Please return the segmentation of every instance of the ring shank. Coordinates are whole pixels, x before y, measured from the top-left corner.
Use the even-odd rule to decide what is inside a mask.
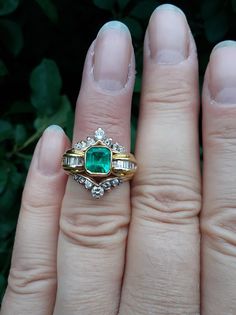
[[[134,175],[137,168],[137,163],[135,158],[132,153],[112,153],[111,170],[109,176],[114,176],[118,177],[123,181],[131,180]],[[82,174],[86,174],[85,163],[84,159],[85,157],[85,152],[82,150],[80,150],[73,148],[66,151],[63,156],[62,161],[62,166],[65,171],[71,175]]]

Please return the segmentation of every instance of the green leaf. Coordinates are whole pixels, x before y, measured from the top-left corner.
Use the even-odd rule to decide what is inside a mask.
[[[8,74],[8,70],[4,62],[0,59],[0,77],[2,77]]]
[[[14,204],[15,200],[15,192],[9,188],[10,189],[5,189],[2,195],[1,194],[0,202],[0,206],[2,210],[1,216],[3,216],[3,210],[6,214],[6,212],[10,211]]]
[[[8,174],[4,165],[2,164],[0,164],[0,194],[4,191],[7,183],[8,178]]]
[[[11,234],[14,230],[16,226],[16,223],[12,221],[8,220],[6,221],[8,222],[0,222],[0,239],[3,240],[3,239],[7,241],[3,243],[5,244],[1,244],[0,251],[0,257],[1,259],[2,250],[6,251],[7,246],[9,241],[9,234]],[[0,258],[0,267],[1,269],[1,264],[3,261],[2,262]]]
[[[50,125],[55,124],[62,126],[60,127],[64,127],[67,125],[67,121],[72,111],[71,105],[67,97],[65,96],[61,96],[61,104],[59,108],[57,110],[55,114],[49,117],[47,116],[39,117],[35,120],[34,125],[37,131],[42,131]]]
[[[112,10],[115,2],[115,0],[93,0],[94,5],[101,9],[108,10]]]
[[[13,128],[10,122],[9,122],[5,120],[0,120],[0,141],[1,141],[12,138],[13,134]]]
[[[27,135],[26,128],[21,124],[17,124],[14,131],[14,139],[16,144],[19,145],[23,144],[27,137]]]
[[[60,105],[60,93],[62,82],[60,74],[58,68],[56,64],[53,60],[45,59],[32,71],[30,79],[30,85],[32,90],[31,97],[31,101],[33,105],[37,110],[40,115],[49,115],[53,113]]]
[[[19,54],[23,47],[23,35],[20,26],[15,22],[5,19],[1,20],[0,21],[0,39],[8,51],[15,55],[15,56]]]
[[[15,215],[16,214],[12,211],[8,211],[12,209],[16,199],[16,193],[22,184],[23,182],[23,174],[19,173],[15,165],[9,162],[5,162],[4,164],[3,162],[4,169],[7,175],[7,184],[2,194],[1,193],[0,203],[0,207],[1,211],[0,214],[0,218],[4,217],[6,221],[7,220],[12,220],[12,219]]]
[[[158,2],[149,0],[148,1],[146,0],[147,1],[142,1],[138,3],[137,4],[132,10],[130,14],[131,15],[136,18],[138,18],[143,20],[147,20],[151,17],[150,16],[155,9],[158,5]]]
[[[208,40],[212,43],[218,42],[219,41],[223,39],[223,38],[226,34],[229,28],[229,21],[227,17],[227,15],[225,11],[222,11],[217,14],[209,18],[205,21],[205,33]]]
[[[34,108],[30,102],[22,101],[18,100],[20,101],[15,101],[11,106],[7,114],[9,115],[14,114],[12,115],[19,114],[30,113],[34,112]]]
[[[141,25],[138,21],[130,17],[125,17],[120,20],[129,28],[131,34],[135,39],[140,40],[142,39],[144,33]]]
[[[12,13],[14,11],[15,11],[19,4],[19,0],[0,0],[0,16],[6,15]]]
[[[54,23],[56,23],[58,20],[58,14],[57,7],[53,4],[51,0],[35,0],[37,3],[41,8],[47,17]]]
[[[18,190],[22,184],[23,176],[24,175],[20,173],[15,166],[16,165],[10,164],[10,172],[9,183],[10,187],[14,192]]]
[[[130,1],[131,0],[117,0],[118,4],[120,9],[122,10],[127,6]]]

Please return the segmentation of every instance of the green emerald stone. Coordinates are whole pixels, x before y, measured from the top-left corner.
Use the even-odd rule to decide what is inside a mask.
[[[88,149],[85,154],[85,167],[86,171],[90,173],[95,175],[98,174],[103,174],[105,175],[109,173],[111,169],[111,152],[109,148],[105,147],[97,146],[95,146]]]

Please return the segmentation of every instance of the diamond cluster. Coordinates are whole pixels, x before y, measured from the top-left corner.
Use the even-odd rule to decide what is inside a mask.
[[[86,139],[76,143],[74,146],[75,149],[81,150],[85,150],[89,147],[93,145],[98,141],[102,141],[100,142],[110,148],[113,152],[117,153],[121,153],[125,152],[125,148],[117,142],[113,143],[112,139],[106,136],[105,131],[101,128],[99,128],[95,131],[94,136],[88,137]]]
[[[81,184],[87,189],[91,191],[91,195],[95,198],[98,199],[102,197],[104,195],[105,191],[109,191],[110,189],[115,187],[119,185],[122,182],[121,179],[114,177],[116,178],[109,178],[105,180],[98,184],[94,182],[85,176],[81,175],[74,175],[74,180],[79,183]]]
[[[81,157],[76,152],[64,157],[63,163],[67,166],[68,165],[76,170],[76,166],[83,166],[85,171],[84,174],[77,173],[73,176],[74,180],[84,186],[84,188],[90,191],[92,196],[97,199],[101,198],[107,190],[108,191],[122,183],[122,179],[119,177],[110,177],[112,168],[116,169],[129,170],[135,169],[137,165],[133,162],[122,158],[116,160],[112,160],[112,153],[124,153],[126,152],[124,147],[110,138],[106,136],[105,132],[102,128],[98,128],[94,133],[94,135],[88,137],[84,140],[78,142],[74,145],[74,149],[84,151]]]

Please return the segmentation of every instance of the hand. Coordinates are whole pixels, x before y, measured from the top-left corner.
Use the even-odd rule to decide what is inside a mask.
[[[195,315],[200,314],[200,295],[201,294],[201,315],[236,315],[236,105],[236,42],[222,42],[213,50],[206,72],[203,93],[203,123],[204,165],[202,182],[200,174],[198,131],[199,101],[197,52],[194,41],[184,15],[177,7],[163,5],[154,11],[147,30],[144,45],[144,67],[139,125],[135,152],[139,167],[130,191],[129,184],[125,183],[99,201],[93,199],[87,191],[66,175],[61,168],[61,156],[70,144],[61,128],[54,126],[47,128],[36,147],[25,186],[17,230],[8,286],[2,306],[2,315],[114,315],[129,315],[168,314]],[[82,84],[78,99],[75,118],[73,143],[84,138],[100,126],[110,135],[129,149],[131,100],[135,74],[134,57],[130,34],[123,24],[113,21],[103,27],[89,49],[85,63]],[[199,215],[203,203],[201,215],[201,256],[200,249]],[[201,291],[200,286],[200,257],[201,261]]]

